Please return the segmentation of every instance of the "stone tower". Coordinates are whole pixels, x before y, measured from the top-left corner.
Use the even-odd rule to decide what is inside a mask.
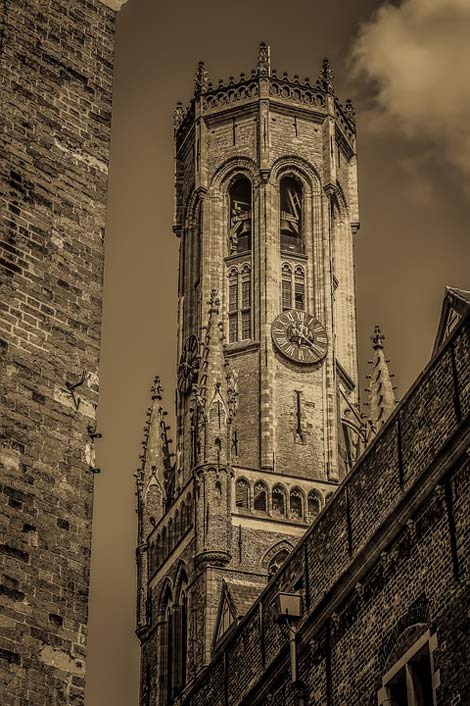
[[[97,404],[106,200],[108,180],[115,19],[122,0],[40,0],[11,0],[0,8],[1,118],[0,142],[1,228],[0,289],[0,518],[0,704],[44,704],[82,706],[84,691],[94,471],[95,408]]]
[[[162,410],[149,412],[149,431],[161,429],[159,450],[149,457],[147,440],[137,476],[139,527],[150,521],[153,527],[147,537],[140,532],[137,558],[139,575],[138,634],[142,644],[141,704],[171,704],[211,658],[329,498],[354,461],[362,445],[363,428],[358,403],[353,237],[359,227],[354,114],[350,101],[343,107],[335,95],[330,65],[325,59],[316,83],[272,71],[269,47],[263,43],[252,74],[212,86],[202,61],[197,70],[194,95],[186,111],[179,103],[175,114],[176,184],[175,234],[180,238],[178,339],[175,457],[170,455]],[[158,513],[157,486],[163,493],[163,510]]]

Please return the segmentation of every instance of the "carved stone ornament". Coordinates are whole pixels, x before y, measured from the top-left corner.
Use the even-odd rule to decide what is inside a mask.
[[[181,125],[184,119],[184,110],[181,102],[178,102],[175,109],[173,123],[174,126],[174,130],[177,131]]]
[[[209,87],[208,73],[205,67],[205,63],[202,61],[200,61],[196,73],[194,80],[195,84],[195,95],[198,96],[207,91]]]
[[[270,47],[263,41],[260,45],[259,49],[257,65],[259,76],[270,76]]]

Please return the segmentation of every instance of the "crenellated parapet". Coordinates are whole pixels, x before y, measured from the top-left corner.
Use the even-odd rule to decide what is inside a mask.
[[[334,92],[333,75],[328,59],[324,59],[319,77],[314,83],[307,77],[302,81],[297,74],[290,78],[287,72],[279,73],[275,69],[271,69],[269,47],[263,42],[260,46],[257,65],[248,76],[242,72],[238,79],[231,75],[226,82],[221,78],[216,86],[209,79],[204,63],[200,61],[196,73],[194,94],[187,108],[178,103],[175,114],[175,139],[178,147],[182,145],[193,123],[197,109],[198,116],[214,116],[237,107],[244,108],[262,99],[267,99],[272,103],[317,115],[321,120],[333,110],[339,129],[353,149],[356,129],[354,113],[351,101],[347,100],[344,107]],[[334,100],[328,101],[329,96]]]

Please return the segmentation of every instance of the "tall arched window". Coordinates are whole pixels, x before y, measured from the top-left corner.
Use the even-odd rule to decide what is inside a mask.
[[[249,484],[245,479],[241,478],[236,481],[236,507],[243,509],[249,509]]]
[[[184,589],[181,594],[180,599],[180,657],[181,661],[180,680],[180,687],[182,688],[186,685],[187,675],[187,652],[188,630],[188,605],[186,589]]]
[[[163,560],[164,562],[168,555],[169,551],[167,529],[165,526],[162,531],[162,562]]]
[[[280,234],[281,250],[287,252],[301,253],[303,251],[302,232],[302,187],[300,182],[295,176],[286,176],[281,178],[280,183]]]
[[[168,583],[163,592],[160,607],[160,615],[162,619],[160,622],[160,642],[161,646],[160,661],[160,685],[162,697],[162,703],[166,705],[172,702],[174,690],[174,676],[173,663],[174,641],[173,608],[173,598],[171,588]]]
[[[229,272],[229,283],[228,310],[229,308],[228,323],[229,327],[228,336],[229,343],[251,339],[251,266],[246,262],[239,271],[236,267],[231,268]]]
[[[229,234],[229,250],[230,254],[243,253],[251,250],[252,230],[252,207],[251,184],[249,180],[243,176],[238,176],[229,189],[229,207],[230,211]]]
[[[308,505],[307,509],[308,517],[308,521],[312,521],[320,512],[321,508],[321,503],[320,498],[317,492],[313,490],[309,492],[308,497]]]
[[[173,623],[174,629],[173,654],[174,695],[180,692],[186,684],[186,675],[188,624],[187,593],[187,574],[183,568],[180,577],[175,602]]]
[[[282,309],[283,311],[292,309],[292,267],[287,263],[282,264],[282,277],[281,281],[282,285]]]
[[[283,487],[279,484],[274,486],[272,493],[272,509],[273,515],[282,516],[286,516],[286,493]]]
[[[293,519],[303,519],[303,496],[302,491],[298,488],[293,488],[290,492],[290,517]]]
[[[253,506],[255,511],[267,512],[267,486],[263,482],[259,481],[260,482],[255,483],[254,489],[254,493]]]
[[[305,274],[304,269],[300,266],[296,266],[294,274],[294,308],[298,310],[305,310]]]

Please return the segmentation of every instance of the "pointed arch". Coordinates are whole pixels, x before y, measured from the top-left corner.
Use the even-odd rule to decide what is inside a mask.
[[[222,188],[224,185],[228,185],[233,178],[238,174],[246,176],[251,182],[253,186],[257,186],[260,179],[258,167],[254,160],[245,156],[236,156],[228,159],[221,164],[212,176],[210,187],[218,189]]]
[[[319,491],[314,489],[309,491],[307,499],[307,520],[312,522],[321,511],[323,503],[322,501],[322,497]]]
[[[289,498],[290,502],[290,519],[303,520],[305,516],[305,497],[304,493],[300,487],[296,486],[290,490]]]
[[[321,193],[321,178],[319,173],[313,164],[297,155],[287,155],[277,159],[272,166],[271,177],[277,184],[283,175],[292,174],[301,180],[307,196],[318,195]]]
[[[261,561],[261,569],[270,573],[271,568],[271,572],[275,573],[274,568],[278,569],[283,562],[292,551],[293,547],[292,543],[287,540],[282,540],[271,546],[271,547],[264,555]]]
[[[174,685],[174,690],[176,694],[185,686],[187,674],[186,670],[188,633],[188,569],[186,563],[181,560],[178,565],[174,583],[173,632],[172,659],[173,663]]]
[[[285,486],[280,483],[276,483],[273,487],[271,495],[272,501],[272,511],[273,515],[282,516],[286,516],[287,512],[287,492]]]
[[[251,506],[250,499],[250,488],[249,483],[247,479],[243,477],[239,477],[236,481],[235,490],[235,503],[237,508],[242,509],[249,510]]]
[[[268,512],[268,488],[267,484],[263,481],[260,480],[255,483],[254,487],[253,506],[253,511]]]

